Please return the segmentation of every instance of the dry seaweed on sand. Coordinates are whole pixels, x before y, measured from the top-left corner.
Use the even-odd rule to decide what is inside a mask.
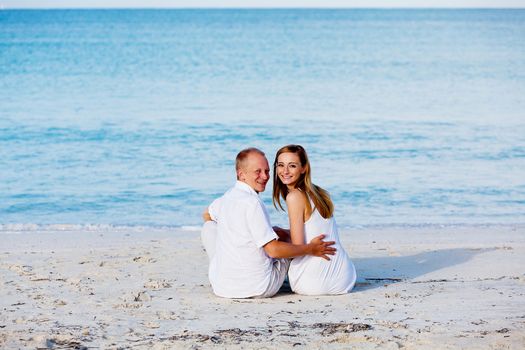
[[[323,336],[330,335],[337,333],[350,333],[360,331],[368,330],[372,329],[372,325],[361,323],[315,323],[311,327],[321,329],[321,333]]]

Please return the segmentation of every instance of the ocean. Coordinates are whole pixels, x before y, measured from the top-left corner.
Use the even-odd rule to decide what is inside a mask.
[[[276,150],[289,143],[303,144],[310,156],[313,181],[330,192],[336,208],[335,218],[341,227],[525,224],[525,10],[231,10],[0,10],[0,230],[57,227],[198,227],[204,207],[235,183],[234,160],[237,151],[249,146],[261,147],[272,164]],[[274,223],[286,226],[286,214],[271,207],[271,181],[262,195]]]

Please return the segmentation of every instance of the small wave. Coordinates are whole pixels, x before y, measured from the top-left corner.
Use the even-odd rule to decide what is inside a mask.
[[[12,233],[35,232],[54,232],[58,231],[79,232],[140,232],[156,230],[176,230],[193,231],[197,230],[197,227],[187,226],[165,226],[125,225],[97,224],[41,224],[25,223],[23,224],[0,224],[0,233],[6,233],[7,232]]]
[[[475,228],[509,228],[525,230],[525,222],[507,223],[463,223],[457,222],[459,223],[393,223],[371,224],[365,224],[361,225],[357,224],[351,225],[340,225],[339,228],[343,230],[375,230],[398,229],[444,229]]]
[[[193,232],[197,232],[201,230],[201,226],[181,226],[180,229],[184,231]]]

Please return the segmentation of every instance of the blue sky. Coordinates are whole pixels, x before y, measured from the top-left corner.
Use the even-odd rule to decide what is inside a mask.
[[[348,7],[395,8],[428,7],[433,8],[437,7],[452,8],[496,8],[500,7],[525,8],[525,0],[400,0],[355,0],[351,1],[337,0],[222,0],[107,0],[0,0],[0,7],[5,8],[203,8],[229,7],[242,8],[251,8],[306,7],[321,7],[344,8]]]

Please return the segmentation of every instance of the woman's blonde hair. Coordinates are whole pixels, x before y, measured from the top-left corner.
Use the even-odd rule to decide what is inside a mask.
[[[284,209],[280,201],[281,197],[285,200],[288,193],[288,188],[280,179],[277,174],[278,156],[283,153],[294,153],[298,155],[302,166],[305,170],[296,183],[296,188],[302,190],[313,203],[315,207],[323,218],[327,219],[333,216],[334,206],[329,194],[327,191],[316,185],[311,182],[311,169],[307,154],[303,146],[291,144],[283,147],[278,150],[276,154],[273,166],[273,203],[276,208]],[[308,199],[306,204],[309,209],[312,209]]]

